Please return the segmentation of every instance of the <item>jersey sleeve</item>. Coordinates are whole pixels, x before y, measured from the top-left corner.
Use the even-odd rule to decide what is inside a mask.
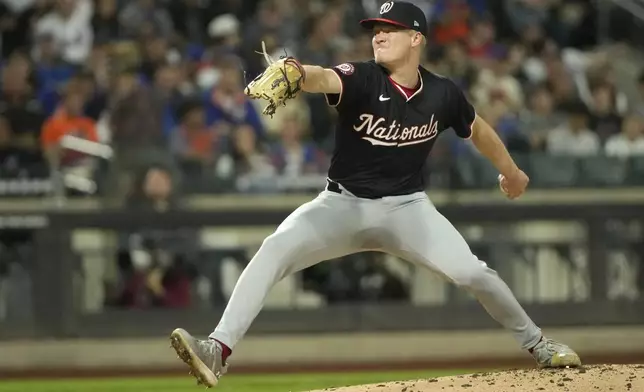
[[[368,88],[369,84],[371,70],[369,64],[362,62],[347,62],[335,66],[331,68],[335,73],[341,82],[341,92],[338,94],[324,94],[328,105],[332,107],[338,107],[359,100]]]
[[[453,82],[449,80],[448,85],[448,109],[450,113],[448,126],[452,128],[459,137],[465,139],[469,139],[472,135],[472,128],[476,115],[475,109],[465,96],[462,90]]]

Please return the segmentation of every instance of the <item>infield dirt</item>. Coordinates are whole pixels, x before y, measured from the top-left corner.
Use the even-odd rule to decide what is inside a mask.
[[[331,388],[322,390],[328,392],[456,392],[552,392],[644,392],[644,365],[594,365],[580,368],[535,370],[513,370],[490,373],[481,373],[421,380],[399,381],[384,383],[337,388]]]

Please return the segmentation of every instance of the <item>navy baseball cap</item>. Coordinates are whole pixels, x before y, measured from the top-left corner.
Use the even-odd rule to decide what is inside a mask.
[[[417,31],[424,35],[427,35],[427,20],[423,11],[418,7],[411,3],[403,1],[387,1],[380,7],[379,16],[374,18],[365,19],[360,21],[361,26],[367,29],[372,29],[376,23],[382,23],[389,24],[406,29]]]

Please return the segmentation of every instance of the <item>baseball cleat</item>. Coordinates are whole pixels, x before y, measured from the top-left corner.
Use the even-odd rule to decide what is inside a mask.
[[[195,377],[197,381],[197,385],[203,385],[207,388],[216,386],[220,377],[227,372],[227,364],[223,362],[222,357],[223,350],[220,344],[214,340],[199,340],[195,338],[183,329],[179,328],[173,331],[170,337],[171,342],[171,346],[176,352],[180,359],[190,367],[189,374]]]
[[[537,363],[539,368],[552,368],[573,367],[577,367],[581,366],[580,356],[567,346],[554,340],[543,337],[541,341],[534,347],[531,353]]]

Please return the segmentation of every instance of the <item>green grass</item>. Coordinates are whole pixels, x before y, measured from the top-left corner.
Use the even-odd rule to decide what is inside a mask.
[[[251,375],[230,375],[223,378],[217,388],[210,390],[220,392],[297,392],[332,387],[414,379],[421,379],[473,372],[464,370],[442,371],[429,371],[349,373],[309,374]],[[185,377],[161,378],[124,378],[102,379],[64,380],[33,380],[0,381],[0,392],[105,392],[109,391],[124,392],[188,392],[203,389],[196,386],[196,382],[190,375]]]

